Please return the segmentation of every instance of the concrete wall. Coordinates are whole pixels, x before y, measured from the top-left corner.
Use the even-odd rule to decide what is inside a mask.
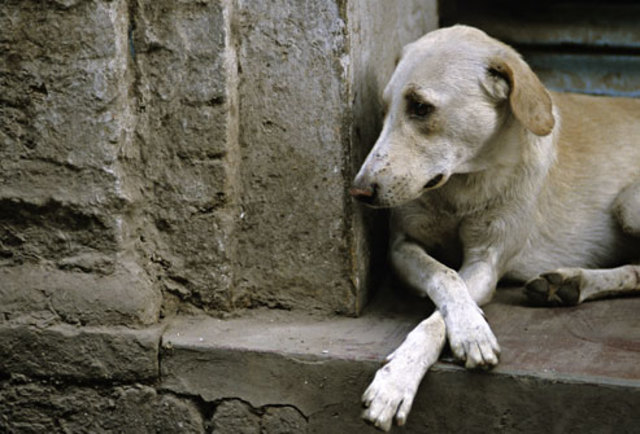
[[[167,314],[178,307],[176,303],[190,303],[213,310],[231,310],[236,244],[234,235],[239,214],[237,183],[238,160],[237,71],[234,45],[231,33],[233,6],[231,1],[162,1],[140,0],[129,3],[130,60],[133,77],[130,96],[134,101],[137,118],[135,140],[139,170],[131,174],[141,182],[140,230],[136,242],[139,258],[165,295]]]
[[[0,222],[0,306],[8,319],[35,311],[50,313],[65,322],[87,324],[147,324],[191,306],[224,313],[237,308],[264,306],[358,314],[367,299],[372,249],[366,235],[371,226],[345,193],[353,173],[379,129],[378,91],[389,75],[400,46],[436,26],[435,1],[416,0],[390,5],[382,1],[274,1],[64,0],[49,2],[8,0],[0,6],[1,77]]]
[[[5,1],[0,7],[0,43],[3,47],[0,62],[0,114],[0,305],[6,317],[37,311],[48,312],[67,322],[148,324],[156,321],[161,303],[160,292],[140,260],[135,248],[139,205],[141,201],[141,179],[132,175],[139,153],[135,139],[136,116],[130,87],[132,76],[128,42],[129,6],[125,1],[63,1],[42,3],[37,1]]]
[[[390,76],[395,58],[403,45],[436,26],[437,16],[433,1],[410,1],[393,4],[383,15],[384,1],[304,2],[282,0],[274,2],[238,2],[238,60],[240,87],[240,154],[241,216],[238,235],[238,263],[234,299],[236,304],[293,307],[357,314],[365,303],[370,285],[368,280],[371,252],[366,234],[367,226],[347,194],[352,175],[377,136],[380,114],[378,95],[381,85]]]

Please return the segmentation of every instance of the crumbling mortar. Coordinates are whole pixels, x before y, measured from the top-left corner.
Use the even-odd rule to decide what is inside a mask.
[[[164,332],[168,325],[168,321],[163,331],[159,336],[158,341],[156,348],[157,366],[157,378],[156,382],[161,385],[162,379],[162,369],[163,347],[163,342]]]
[[[239,53],[241,43],[238,22],[238,12],[239,8],[237,0],[228,0],[224,8],[225,24],[225,66],[228,82],[228,93],[225,100],[229,108],[228,116],[229,126],[226,132],[226,138],[228,147],[224,157],[229,168],[229,177],[230,183],[229,198],[225,201],[230,213],[240,217],[240,198],[242,194],[240,178],[240,167],[242,158],[240,148],[240,98],[239,94],[241,75]],[[234,289],[236,279],[235,264],[232,264],[231,279],[231,286],[226,293],[226,311],[234,311]],[[238,253],[237,240],[228,246],[233,262]],[[233,231],[239,231],[238,225],[234,224]]]
[[[199,108],[200,107],[217,107],[223,105],[227,103],[227,99],[223,96],[217,96],[205,101],[192,101],[188,99],[184,98],[180,100],[180,104],[187,106]]]
[[[275,408],[290,408],[297,412],[308,424],[310,418],[302,412],[299,408],[294,405],[290,404],[282,404],[278,403],[274,404],[265,404],[258,407],[254,407],[250,402],[243,399],[239,397],[224,397],[211,402],[213,410],[212,415],[213,416],[218,406],[224,402],[235,401],[240,402],[248,407],[253,414],[260,416],[264,416],[268,409]]]
[[[69,376],[51,375],[32,375],[16,374],[0,371],[0,381],[5,381],[12,384],[25,384],[36,383],[53,387],[57,391],[63,393],[75,387],[92,389],[97,391],[106,397],[109,390],[120,387],[133,387],[148,386],[160,391],[158,378],[148,379],[139,379],[135,381],[123,381],[104,379],[89,379],[85,380]]]

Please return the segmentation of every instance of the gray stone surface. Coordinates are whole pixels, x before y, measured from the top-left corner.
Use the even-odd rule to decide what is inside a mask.
[[[223,401],[218,404],[210,421],[210,425],[213,432],[223,434],[261,434],[261,417],[256,410],[249,405],[237,399],[232,399]]]
[[[350,182],[378,137],[381,126],[381,94],[392,73],[403,46],[438,27],[438,6],[436,1],[415,0],[396,2],[381,0],[359,0],[346,3],[348,22],[350,51],[348,76],[351,117],[349,121],[350,146],[346,164],[346,183]],[[377,287],[387,269],[386,264],[387,223],[385,213],[380,211],[373,212],[347,199],[345,203],[346,216],[349,229],[346,236],[351,244],[352,280],[357,291],[355,299],[355,312],[360,312],[366,304],[372,289]]]
[[[147,275],[135,264],[128,263],[128,268],[120,267],[112,273],[106,275],[67,270],[32,264],[26,264],[9,267],[0,267],[0,312],[8,320],[35,312],[47,312],[58,320],[73,324],[94,326],[99,324],[118,325],[148,325],[157,322],[160,309],[160,295],[151,289],[151,284]]]
[[[266,434],[289,434],[306,433],[308,430],[308,423],[306,419],[299,411],[292,407],[288,406],[272,406],[266,408],[262,417],[262,432]]]
[[[238,234],[239,250],[236,304],[247,306],[257,305],[316,308],[353,313],[355,291],[350,280],[350,252],[345,235],[348,230],[344,217],[345,195],[344,156],[349,144],[345,135],[347,128],[348,94],[347,75],[349,52],[344,12],[336,1],[304,2],[281,0],[274,2],[257,2],[249,0],[238,2],[240,89],[240,128],[242,196],[242,220]]]
[[[405,432],[515,432],[536,433],[550,429],[559,432],[633,432],[640,422],[636,409],[640,404],[638,310],[640,299],[624,299],[589,303],[573,308],[537,308],[525,306],[522,292],[506,289],[484,310],[502,348],[501,364],[491,372],[469,372],[446,357],[429,372],[420,388]],[[395,294],[384,294],[369,311],[358,319],[312,317],[300,314],[266,311],[251,317],[228,320],[201,318],[179,319],[170,326],[163,337],[161,387],[179,394],[196,395],[209,402],[230,398],[241,400],[255,409],[276,404],[288,406],[302,414],[309,432],[332,433],[338,428],[344,432],[375,432],[360,420],[360,397],[381,361],[430,310],[429,303]]]
[[[365,238],[362,218],[354,208],[347,192],[355,168],[372,143],[380,118],[377,94],[381,82],[386,81],[401,47],[437,25],[435,1],[410,1],[388,7],[388,2],[340,1],[305,2],[280,0],[275,2],[240,1],[238,5],[238,56],[240,86],[241,220],[238,233],[238,272],[234,300],[237,305],[314,309],[352,314],[359,313],[367,299],[371,251]]]
[[[238,217],[235,178],[237,170],[237,94],[235,54],[231,41],[231,1],[173,1],[137,0],[133,3],[132,26],[132,52],[134,57],[137,122],[136,139],[140,162],[139,173],[131,176],[143,178],[144,208],[141,212],[141,237],[138,245],[150,274],[159,276],[161,288],[178,296],[185,301],[216,310],[230,310],[235,246],[234,230]]]
[[[31,323],[24,321],[0,324],[0,373],[9,374],[21,374],[34,377],[61,379],[92,382],[139,381],[157,378],[159,371],[158,352],[162,328],[158,326],[152,328],[136,330],[122,327],[97,328],[87,327],[76,327],[67,324],[47,326],[47,318],[42,318]]]
[[[222,434],[302,434],[307,432],[308,421],[298,410],[290,406],[282,405],[268,405],[256,409],[246,402],[236,399],[226,399],[219,402],[216,406],[209,424],[212,432]]]
[[[376,246],[370,246],[366,233],[383,227],[362,216],[346,193],[354,171],[372,143],[379,127],[379,87],[389,76],[400,47],[437,25],[435,0],[412,0],[390,7],[380,0],[255,2],[251,1],[87,0],[43,3],[10,0],[0,5],[2,115],[0,161],[0,262],[7,276],[52,273],[63,306],[54,307],[62,320],[96,323],[146,323],[192,306],[218,312],[261,306],[358,314],[366,303]],[[42,308],[42,290],[29,285],[20,296],[13,295],[0,304],[13,306],[8,315]],[[105,316],[90,307],[82,319],[71,307],[76,303],[80,312],[92,297],[104,305]],[[132,311],[145,312],[143,317],[111,314],[120,311],[119,297],[131,299]],[[110,297],[96,297],[85,287],[110,288],[126,288]],[[146,310],[137,301],[153,306]]]
[[[0,431],[4,433],[126,433],[136,434],[153,433],[204,433],[204,422],[198,407],[191,400],[168,394],[159,394],[151,387],[139,385],[100,389],[90,387],[70,386],[44,382],[32,382],[27,379],[16,377],[12,379],[0,382]]]
[[[137,275],[132,242],[137,224],[134,211],[138,200],[137,178],[128,176],[126,156],[132,153],[134,117],[130,111],[128,53],[128,4],[125,0],[46,3],[35,1],[5,1],[0,6],[0,94],[0,264],[3,279],[0,288],[0,306],[14,306],[8,313],[40,309],[38,290],[32,285],[51,269],[54,279],[46,297],[57,298],[61,316],[75,316],[75,310],[84,308],[88,299],[100,299],[100,306],[85,314],[91,321],[111,323],[115,316],[100,317],[100,312],[116,312],[122,305],[121,293],[131,294],[128,306],[116,321],[135,323],[156,321],[161,302],[160,293],[151,286],[149,279]]]

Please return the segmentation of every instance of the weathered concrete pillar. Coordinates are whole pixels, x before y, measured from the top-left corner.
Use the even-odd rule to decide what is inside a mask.
[[[231,34],[232,1],[228,0],[209,1],[136,0],[132,4],[132,46],[136,76],[135,84],[138,118],[136,129],[136,143],[140,153],[141,164],[138,175],[143,179],[145,203],[142,220],[140,251],[150,273],[158,277],[168,299],[175,295],[181,300],[216,310],[230,310],[236,242],[234,235],[238,217],[235,181],[237,169],[237,68],[235,60],[235,46]]]
[[[136,223],[132,221],[139,197],[138,179],[128,176],[127,160],[133,153],[133,116],[129,91],[128,5],[126,1],[56,1],[50,2],[7,0],[0,5],[0,274],[0,305],[7,319],[26,312],[49,311],[66,322],[95,323],[151,323],[157,320],[162,297],[134,259],[133,240]]]
[[[281,0],[270,2],[238,0],[238,62],[240,74],[240,101],[241,207],[234,302],[238,305],[263,305],[357,314],[366,300],[369,284],[371,248],[366,234],[368,226],[346,193],[355,169],[375,139],[380,121],[378,95],[389,76],[401,47],[437,25],[436,2],[423,0],[396,2],[353,0],[307,1]]]
[[[347,182],[350,182],[376,140],[381,128],[381,95],[398,61],[403,46],[438,27],[437,0],[415,0],[398,2],[359,0],[348,2],[351,66],[349,73],[350,95],[348,100],[352,114],[350,140]],[[346,214],[350,227],[352,250],[354,254],[353,279],[357,292],[355,313],[359,313],[383,272],[387,272],[386,257],[379,257],[386,250],[387,234],[386,219],[359,206],[348,200]]]

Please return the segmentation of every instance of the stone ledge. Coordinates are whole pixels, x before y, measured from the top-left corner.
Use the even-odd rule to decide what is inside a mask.
[[[418,433],[428,429],[434,432],[541,432],[550,428],[560,432],[592,432],[596,431],[631,432],[640,425],[640,327],[638,315],[640,299],[621,299],[585,304],[576,308],[548,309],[525,307],[519,291],[504,290],[485,311],[504,350],[500,366],[491,372],[469,372],[450,362],[441,362],[428,374],[419,391],[412,414],[404,431]],[[229,320],[195,317],[175,319],[166,330],[161,351],[161,388],[180,394],[199,396],[209,402],[236,397],[256,407],[276,404],[294,407],[307,418],[309,432],[370,432],[375,431],[360,420],[360,395],[369,382],[383,357],[400,343],[405,335],[429,309],[428,304],[383,294],[362,318],[321,318],[290,312],[253,312],[252,316]]]
[[[79,327],[61,324],[46,326],[47,318],[26,323],[6,322],[0,325],[0,379],[25,376],[54,381],[62,388],[76,386],[75,397],[110,385],[143,381],[157,385],[161,393],[199,404],[205,412],[200,414],[221,432],[234,432],[235,427],[287,423],[312,433],[339,432],[370,433],[376,430],[360,421],[360,397],[382,360],[432,308],[426,301],[382,292],[362,318],[314,316],[307,313],[266,310],[246,311],[243,317],[221,320],[209,317],[176,317],[167,323],[138,331],[122,327]],[[544,309],[525,306],[519,291],[505,290],[484,310],[503,348],[501,365],[491,372],[469,372],[445,359],[430,371],[420,389],[405,432],[514,432],[535,433],[551,429],[555,432],[633,432],[640,424],[640,316],[640,297],[589,303],[573,308]],[[24,387],[7,383],[6,393],[20,393]],[[14,415],[7,420],[11,427],[23,419]],[[56,414],[43,410],[42,417]],[[255,415],[246,420],[240,414]]]

